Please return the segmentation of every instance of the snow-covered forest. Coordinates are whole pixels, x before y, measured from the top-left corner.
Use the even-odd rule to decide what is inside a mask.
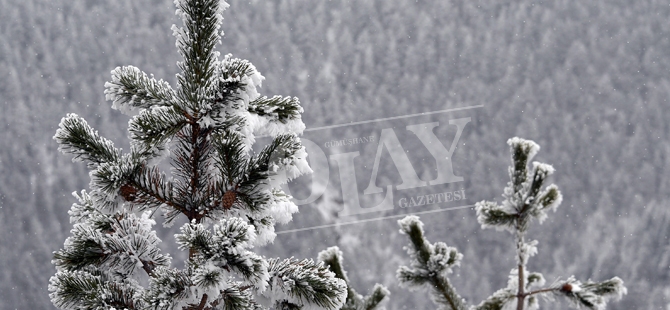
[[[560,187],[564,199],[557,213],[530,229],[542,248],[529,264],[534,269],[541,269],[548,282],[573,274],[585,279],[601,280],[618,276],[624,280],[629,292],[621,301],[608,305],[608,309],[667,309],[670,305],[670,84],[670,4],[666,1],[581,1],[418,1],[400,0],[306,1],[231,1],[221,29],[225,32],[219,51],[250,60],[266,78],[262,94],[297,96],[304,109],[302,120],[310,128],[476,105],[485,106],[468,112],[473,122],[464,130],[454,158],[454,172],[465,179],[460,185],[468,195],[468,203],[498,199],[508,180],[509,151],[506,139],[516,136],[534,140],[543,148],[537,159],[552,164],[556,171],[550,181]],[[0,0],[0,232],[0,309],[54,309],[47,292],[48,279],[54,274],[53,252],[60,248],[72,228],[67,211],[76,199],[69,194],[88,186],[89,178],[86,166],[58,153],[53,137],[61,118],[72,111],[127,151],[127,117],[105,102],[104,85],[115,67],[132,64],[173,84],[179,58],[170,26],[180,22],[171,0],[74,1]],[[281,234],[261,252],[267,256],[313,258],[321,251],[336,244],[343,251],[349,280],[364,295],[378,282],[391,290],[387,309],[434,309],[426,294],[400,289],[395,276],[396,268],[409,263],[396,220],[383,219],[366,223]],[[465,299],[475,304],[505,284],[514,260],[508,236],[480,229],[472,207],[422,216],[428,239],[443,241],[458,248],[465,258],[450,277]],[[334,190],[293,216],[297,228],[337,221],[331,214],[348,198]],[[323,141],[361,136],[353,126],[346,132],[332,132]],[[176,247],[170,231],[159,232],[166,247]],[[419,209],[382,212],[377,217],[411,213]],[[542,309],[566,309],[565,303],[542,304]],[[378,179],[392,178],[393,171],[381,171]]]

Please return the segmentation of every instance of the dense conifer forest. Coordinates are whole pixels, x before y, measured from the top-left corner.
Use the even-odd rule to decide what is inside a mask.
[[[534,140],[542,147],[540,161],[552,163],[557,172],[551,181],[559,186],[564,197],[559,213],[531,229],[545,249],[532,259],[531,268],[542,270],[548,282],[561,275],[577,274],[596,280],[618,276],[624,280],[629,294],[607,309],[665,309],[670,305],[670,57],[670,4],[666,1],[649,0],[539,1],[469,1],[351,0],[316,1],[300,0],[266,1],[232,1],[224,16],[221,51],[251,61],[266,78],[262,90],[264,95],[290,95],[300,98],[307,128],[360,121],[483,104],[466,115],[472,118],[454,155],[454,172],[466,178],[462,185],[471,203],[498,198],[507,181],[509,158],[507,139],[516,136]],[[0,0],[0,263],[0,309],[54,309],[47,292],[48,278],[53,274],[52,255],[62,245],[71,227],[67,211],[75,200],[70,193],[87,187],[89,177],[85,166],[59,154],[53,137],[62,116],[74,111],[125,150],[128,117],[111,108],[104,95],[104,86],[115,66],[134,65],[174,84],[178,58],[170,26],[179,23],[171,0],[66,1]],[[266,255],[286,257],[313,257],[331,245],[338,245],[345,254],[349,280],[357,287],[368,288],[379,282],[390,289],[388,309],[421,309],[434,307],[426,297],[398,288],[394,270],[406,263],[405,240],[400,234],[395,220],[380,220],[359,224],[280,234],[273,244],[262,249]],[[464,254],[464,262],[451,278],[465,299],[476,303],[506,283],[507,274],[498,272],[513,264],[505,237],[478,228],[475,210],[465,208],[421,217],[430,240],[447,240]],[[314,211],[337,209],[346,197],[334,190],[293,217],[302,228],[334,220],[331,213]],[[352,127],[348,133],[333,135],[331,140],[359,136]],[[565,305],[558,302],[543,309],[565,309]],[[162,239],[172,238],[168,231],[161,231]]]

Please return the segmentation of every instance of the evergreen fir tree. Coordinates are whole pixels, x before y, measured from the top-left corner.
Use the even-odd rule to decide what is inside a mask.
[[[499,290],[478,305],[469,307],[474,310],[530,310],[539,308],[539,296],[552,301],[555,296],[565,296],[573,307],[580,309],[605,309],[609,299],[613,298],[620,299],[627,291],[621,279],[617,277],[602,282],[578,281],[573,275],[564,280],[558,279],[546,287],[544,277],[540,273],[528,271],[526,266],[529,258],[537,253],[537,240],[526,241],[526,235],[530,222],[534,219],[541,223],[546,219],[548,210],[555,211],[563,199],[556,185],[550,185],[543,189],[546,178],[554,172],[554,168],[548,164],[533,162],[532,170],[528,170],[528,164],[539,150],[539,146],[532,141],[518,138],[508,139],[512,155],[512,165],[509,169],[510,181],[504,191],[504,201],[500,206],[495,202],[483,201],[476,204],[478,219],[483,228],[493,228],[510,232],[515,236],[516,259],[517,267],[511,270],[507,287]],[[423,223],[415,216],[409,216],[397,222],[400,226],[400,232],[407,235],[411,242],[407,249],[412,260],[410,267],[402,266],[398,269],[397,276],[401,284],[411,289],[425,288],[430,291],[432,299],[441,309],[462,310],[468,309],[465,301],[456,291],[447,277],[454,267],[458,266],[463,256],[456,249],[441,242],[431,244],[424,236]]]
[[[261,97],[257,90],[264,78],[250,62],[227,55],[221,59],[214,48],[219,43],[222,14],[229,4],[219,0],[174,0],[184,27],[173,27],[179,53],[183,56],[175,90],[166,82],[148,76],[135,67],[120,67],[112,71],[112,81],[105,84],[107,99],[113,101],[113,108],[133,116],[129,122],[130,152],[124,153],[90,127],[85,120],[74,114],[68,114],[61,122],[55,137],[62,152],[74,155],[74,160],[85,162],[91,170],[90,191],[82,191],[69,213],[74,226],[62,249],[55,252],[53,261],[58,271],[50,280],[49,290],[52,303],[60,309],[261,309],[268,306],[283,309],[339,309],[346,299],[346,285],[322,264],[310,260],[268,259],[253,252],[253,248],[274,241],[274,224],[289,222],[298,208],[278,186],[300,175],[311,172],[306,160],[306,154],[298,136],[305,127],[301,119],[302,109],[296,97]],[[180,218],[186,220],[176,237],[179,249],[189,252],[184,269],[171,268],[171,257],[158,247],[160,241],[152,227],[155,223],[153,216],[159,209],[164,214],[164,225],[170,225]],[[256,135],[270,135],[273,141],[256,153],[252,151]],[[169,173],[160,172],[158,164],[168,157],[172,168]]]
[[[345,281],[347,288],[347,298],[341,310],[370,310],[383,309],[382,304],[387,300],[390,293],[386,287],[378,283],[374,286],[371,294],[367,296],[363,296],[359,294],[354,290],[349,281],[346,272],[343,268],[342,262],[343,260],[343,254],[337,246],[333,246],[319,253],[318,260],[322,262],[334,273],[336,277]]]

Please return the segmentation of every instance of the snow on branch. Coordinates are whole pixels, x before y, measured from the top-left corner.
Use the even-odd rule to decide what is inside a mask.
[[[61,120],[58,130],[53,138],[59,143],[59,149],[62,153],[74,155],[73,161],[82,161],[86,162],[89,168],[94,168],[101,163],[118,161],[120,157],[120,150],[116,149],[111,141],[103,137],[100,137],[97,131],[93,130],[84,119],[73,113],[70,113]]]
[[[253,125],[254,123],[254,133],[258,135],[268,135],[274,137],[281,134],[292,133],[301,134],[305,128],[305,126],[301,119],[301,114],[303,110],[297,97],[286,97],[276,96],[269,98],[264,96],[253,101],[249,105],[250,118],[254,118]]]
[[[285,302],[292,304],[306,310],[327,309],[340,309],[344,303],[346,295],[346,285],[344,281],[338,278],[321,263],[316,263],[311,260],[306,260],[287,259],[283,260],[275,259],[269,259],[269,265],[270,279],[268,289],[264,294],[266,297],[270,298],[273,303],[278,304]]]
[[[536,154],[540,148],[535,142],[518,138],[508,140],[513,161],[510,170],[510,182],[504,190],[504,200],[499,206],[496,202],[484,201],[476,203],[476,209],[479,223],[485,228],[494,228],[498,230],[506,230],[512,233],[518,231],[525,232],[531,219],[536,218],[541,224],[547,216],[545,211],[550,210],[555,211],[562,200],[558,187],[552,184],[543,189],[546,178],[556,170],[550,165],[538,162],[533,162],[532,169],[528,169],[528,163]]]
[[[387,301],[390,294],[389,289],[378,283],[374,286],[371,294],[367,296],[363,296],[354,290],[350,283],[342,265],[343,255],[337,246],[332,246],[318,254],[318,260],[322,262],[327,266],[329,270],[333,272],[337,278],[341,279],[346,283],[347,289],[347,297],[345,303],[340,310],[350,310],[365,309],[367,310],[382,309],[382,304]]]
[[[403,219],[398,221],[400,228],[400,233],[408,236],[411,242],[409,246],[405,247],[411,259],[410,267],[402,266],[397,270],[397,277],[401,285],[412,290],[416,290],[422,288],[426,288],[430,291],[432,300],[437,304],[452,310],[466,310],[465,301],[455,290],[446,276],[448,274],[452,272],[452,268],[459,265],[462,255],[455,248],[446,246],[446,244],[439,242],[435,244],[431,244],[425,237],[422,223],[417,216],[408,216]]]
[[[528,169],[528,162],[539,152],[539,147],[535,142],[518,138],[508,139],[512,156],[512,164],[509,169],[510,181],[504,190],[502,203],[483,201],[476,203],[477,219],[483,229],[490,228],[507,231],[513,234],[516,251],[515,260],[517,265],[509,274],[507,286],[497,291],[478,305],[470,307],[471,310],[539,310],[539,297],[551,300],[556,296],[566,297],[572,306],[579,309],[604,310],[609,300],[617,300],[627,293],[622,280],[617,277],[601,282],[588,281],[583,283],[572,277],[545,287],[545,279],[541,273],[527,271],[528,259],[537,253],[537,240],[526,241],[525,235],[532,218],[541,222],[546,219],[548,210],[556,210],[562,199],[561,193],[556,185],[550,185],[543,189],[547,177],[554,173],[554,168],[548,164],[533,162],[532,169]],[[462,256],[455,248],[451,248],[440,242],[432,244],[424,237],[423,223],[415,216],[408,216],[398,222],[401,228],[400,232],[407,235],[412,243],[407,249],[411,259],[410,267],[402,266],[398,269],[397,277],[402,284],[410,289],[425,288],[429,290],[435,304],[442,309],[460,310],[465,309],[465,302],[456,294],[447,277],[452,267],[459,264]]]
[[[129,122],[129,135],[134,151],[144,157],[150,158],[161,155],[170,139],[186,125],[188,120],[178,111],[173,107],[155,107],[147,110],[142,110],[139,115],[133,117]]]
[[[183,72],[177,76],[179,87],[177,94],[180,101],[184,102],[190,113],[199,113],[202,103],[208,101],[209,96],[205,90],[209,89],[215,76],[215,66],[219,53],[214,50],[221,37],[220,30],[223,19],[222,13],[229,5],[223,0],[174,0],[177,9],[175,13],[183,19],[183,27],[172,26],[173,33],[177,41],[176,45],[184,60],[178,63]]]
[[[268,279],[267,264],[263,258],[250,251],[256,238],[255,228],[239,218],[223,219],[213,226],[212,233],[201,224],[195,223],[188,223],[181,227],[181,233],[175,236],[181,249],[190,251],[193,266],[197,268],[204,268],[210,271],[221,272],[225,270],[225,274],[233,273],[241,277],[245,284],[253,286],[260,291],[264,290]]]
[[[155,106],[172,106],[176,104],[176,95],[174,91],[166,81],[150,78],[143,72],[137,68],[132,66],[125,66],[123,67],[118,67],[111,71],[112,80],[105,83],[105,94],[106,100],[112,101],[112,108],[116,109],[127,115],[132,115],[133,111],[137,109],[148,109]]]

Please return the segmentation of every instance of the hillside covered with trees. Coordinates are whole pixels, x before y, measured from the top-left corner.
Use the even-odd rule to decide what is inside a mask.
[[[608,309],[665,309],[670,302],[670,108],[670,19],[670,4],[657,0],[623,1],[429,1],[387,0],[319,1],[297,0],[273,1],[233,1],[224,16],[221,52],[250,60],[267,79],[262,88],[263,95],[291,95],[300,98],[308,128],[476,105],[485,106],[468,112],[473,122],[465,129],[454,158],[455,174],[465,176],[463,187],[472,202],[500,198],[500,189],[506,185],[509,159],[507,139],[516,136],[534,140],[542,147],[540,161],[552,163],[557,172],[551,181],[559,186],[564,197],[560,212],[530,230],[542,241],[543,249],[531,262],[532,269],[541,269],[549,282],[560,275],[576,274],[596,280],[618,276],[624,280],[629,294]],[[180,23],[170,0],[68,1],[0,0],[0,126],[0,309],[53,309],[47,294],[48,279],[53,273],[52,258],[71,228],[67,211],[75,200],[70,194],[88,186],[86,167],[58,154],[53,136],[63,115],[73,111],[126,151],[128,117],[110,108],[103,92],[111,70],[120,65],[134,65],[174,84],[178,57],[170,25]],[[394,220],[379,220],[361,224],[282,234],[263,251],[270,256],[314,257],[328,246],[337,245],[343,250],[350,281],[363,289],[379,282],[390,289],[388,309],[433,308],[423,295],[398,288],[394,270],[407,263],[403,246],[407,244]],[[462,209],[422,216],[428,239],[449,241],[467,258],[452,278],[465,299],[478,302],[508,281],[500,272],[512,256],[504,238],[478,228],[474,209]],[[314,208],[339,208],[344,198],[335,190],[293,217],[305,228],[324,219]],[[380,181],[394,172],[380,171]],[[559,302],[548,309],[565,309]],[[161,238],[165,240],[172,234],[163,230]],[[329,139],[342,139],[342,132]]]

